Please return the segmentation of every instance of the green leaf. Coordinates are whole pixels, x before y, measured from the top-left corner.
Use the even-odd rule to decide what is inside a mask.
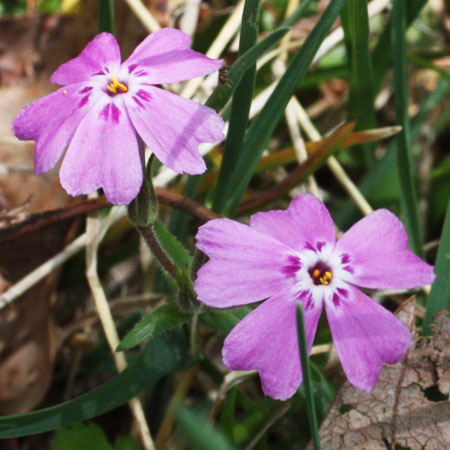
[[[109,444],[103,431],[98,425],[93,423],[89,424],[83,424],[76,424],[71,427],[58,430],[55,438],[53,442],[53,446],[55,450],[112,450],[111,444]]]
[[[235,449],[220,432],[214,429],[206,417],[202,417],[198,413],[194,413],[184,407],[180,407],[176,413],[176,420],[182,436],[186,443],[197,450],[231,450]]]
[[[126,403],[145,389],[151,388],[161,377],[178,369],[186,362],[183,356],[184,346],[173,340],[167,341],[161,337],[155,337],[141,352],[135,362],[114,378],[98,388],[73,400],[51,407],[24,414],[0,417],[0,439],[30,435],[54,430],[93,418]]]
[[[406,47],[406,0],[395,0],[393,7],[393,28],[392,32],[394,68],[394,91],[396,124],[402,126],[402,131],[396,136],[397,152],[397,164],[401,189],[401,197],[402,215],[409,237],[409,244],[412,250],[419,256],[423,256],[423,249],[418,210],[416,189],[413,168],[410,129],[410,125],[408,115],[408,77]]]
[[[225,431],[231,437],[235,424],[235,416],[237,401],[236,403],[237,395],[237,387],[233,387],[227,394],[225,398],[221,412],[220,419],[220,425],[221,429]]]
[[[341,14],[349,56],[350,72],[350,86],[348,116],[350,120],[357,120],[355,130],[367,130],[375,127],[374,90],[373,88],[372,67],[369,45],[369,39],[370,35],[368,13],[368,6],[367,2],[359,0],[347,0]],[[363,156],[367,167],[371,165],[374,146],[365,144],[355,151]]]
[[[192,257],[188,250],[179,242],[177,238],[170,233],[160,222],[156,221],[153,226],[154,232],[162,248],[171,261],[173,262],[178,269],[182,270],[186,267],[190,265]]]
[[[250,49],[230,67],[227,77],[227,81],[223,84],[219,85],[211,95],[206,103],[206,105],[218,111],[220,111],[224,107],[236,88],[239,82],[247,71],[255,62],[260,57],[274,46],[287,32],[290,28],[285,27],[279,28],[271,33],[258,44]]]
[[[199,315],[200,320],[215,330],[221,336],[226,336],[248,313],[252,311],[252,308],[248,306],[243,306],[225,310],[209,309],[201,314]]]
[[[126,437],[121,437],[116,440],[114,446],[114,450],[140,450],[139,446],[134,439],[130,436],[124,436]]]
[[[237,86],[233,95],[228,133],[225,142],[223,156],[221,164],[217,186],[214,191],[213,209],[220,213],[225,205],[226,198],[225,194],[227,185],[238,159],[247,126],[255,83],[256,69],[256,60],[248,69],[245,73]],[[258,30],[259,12],[261,0],[246,0],[245,2],[241,24],[240,40],[239,45],[239,57],[257,44]]]
[[[317,408],[317,414],[320,422],[326,415],[335,396],[336,391],[332,385],[322,373],[320,369],[310,360],[313,393],[314,397],[314,401]],[[304,394],[303,384],[302,386],[301,384],[300,391]]]
[[[189,272],[192,260],[192,256],[186,248],[180,243],[176,237],[159,222],[155,222],[153,229],[156,237],[161,247],[166,255],[174,264],[174,273],[173,275],[178,293],[178,303],[181,309],[186,312],[190,312],[194,310],[198,303],[196,299],[196,295],[194,291],[192,281]],[[172,282],[169,276],[167,281]]]
[[[173,303],[169,303],[160,307],[152,312],[135,325],[133,328],[120,343],[116,351],[121,351],[128,350],[145,341],[151,339],[160,334],[166,331],[189,321],[192,315],[180,311],[178,307]]]
[[[301,48],[294,58],[274,90],[261,112],[251,125],[245,136],[242,152],[235,170],[227,186],[227,204],[224,213],[229,216],[234,215],[244,192],[254,172],[263,151],[277,125],[290,98],[295,91],[299,83],[304,77],[319,47],[338,15],[346,0],[332,0],[309,35]]]
[[[450,311],[450,224],[450,197],[448,202],[446,215],[441,235],[441,240],[437,256],[435,268],[435,272],[437,276],[432,286],[429,298],[427,303],[424,323],[423,334],[430,335],[432,331],[426,326],[432,323],[434,314],[440,311],[445,310]]]

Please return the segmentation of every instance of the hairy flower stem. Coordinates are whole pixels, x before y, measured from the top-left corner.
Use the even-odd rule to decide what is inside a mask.
[[[176,276],[174,264],[172,262],[165,253],[155,235],[152,224],[151,226],[144,227],[136,226],[137,229],[142,236],[149,247],[152,251],[163,267],[169,274],[173,278],[176,280]]]

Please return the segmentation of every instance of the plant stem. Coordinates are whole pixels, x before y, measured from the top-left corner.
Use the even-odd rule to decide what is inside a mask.
[[[164,268],[169,274],[172,278],[176,279],[175,268],[172,262],[161,247],[159,242],[156,237],[152,225],[147,227],[136,227],[139,232],[142,236],[147,244],[161,264]]]

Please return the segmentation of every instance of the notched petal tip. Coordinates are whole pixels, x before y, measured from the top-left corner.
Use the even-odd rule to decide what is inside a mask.
[[[432,267],[412,252],[408,247],[408,236],[405,228],[401,221],[392,213],[384,208],[373,212],[356,223],[337,241],[336,252],[350,255],[352,261],[351,266],[355,270],[351,277],[352,284],[371,289],[411,289],[432,283],[436,277]]]
[[[103,70],[103,68],[109,64],[120,65],[121,58],[119,45],[115,37],[111,33],[103,32],[94,37],[85,47],[79,55],[58,67],[49,78],[52,83],[63,85],[67,85],[87,80],[96,73]]]
[[[358,289],[349,285],[348,289],[349,295],[348,299],[341,299],[339,309],[326,303],[326,311],[334,344],[344,371],[350,383],[360,389],[370,392],[376,384],[383,364],[395,364],[402,360],[412,345],[412,336],[408,327],[389,311],[371,299]]]

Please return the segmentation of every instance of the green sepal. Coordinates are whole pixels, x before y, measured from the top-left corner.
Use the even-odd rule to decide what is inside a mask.
[[[154,159],[154,155],[152,154],[144,171],[143,182],[139,193],[135,199],[128,205],[128,214],[131,221],[136,227],[147,227],[153,225],[158,215],[158,201],[152,179],[152,166]]]
[[[178,302],[180,309],[184,312],[189,313],[194,311],[199,308],[199,304],[196,293],[195,293],[192,281],[190,277],[190,271],[188,265],[181,269],[175,265],[175,275],[177,283],[179,289],[178,296]]]

